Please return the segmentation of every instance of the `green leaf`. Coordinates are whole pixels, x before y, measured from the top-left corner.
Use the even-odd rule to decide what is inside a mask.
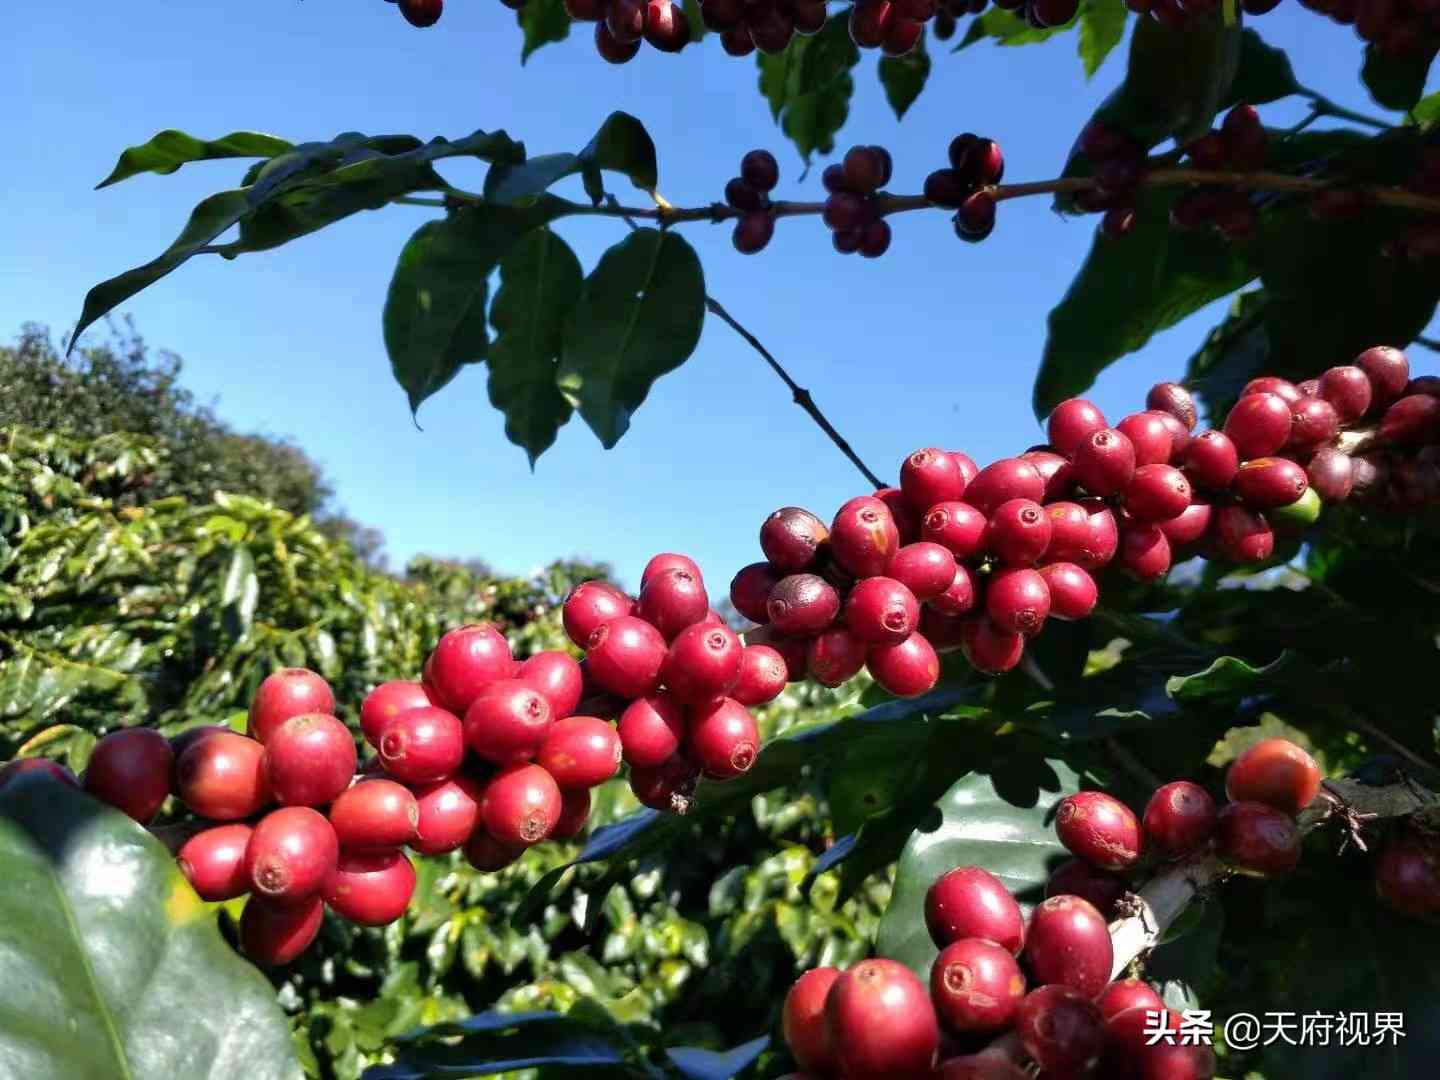
[[[881,57],[877,69],[887,100],[900,120],[923,90],[931,70],[931,61],[925,46],[925,37],[923,33],[917,47],[909,53],[900,57]]]
[[[572,20],[566,11],[562,0],[527,0],[515,15],[524,35],[521,58],[522,67],[535,51],[544,45],[565,40],[569,35]]]
[[[807,162],[815,152],[827,154],[834,150],[834,137],[847,118],[854,85],[850,71],[859,61],[859,51],[849,36],[847,13],[832,15],[820,33],[812,36],[797,36],[783,52],[776,54],[757,53],[760,91],[770,104],[773,116]]]
[[[690,24],[691,42],[696,44],[703,39],[709,31],[703,22],[700,0],[683,0],[683,7],[687,20]]]
[[[1027,910],[1042,899],[1047,876],[1068,854],[1055,836],[1050,812],[1061,798],[1079,789],[1078,776],[1062,762],[1037,760],[1014,761],[1015,772],[997,769],[993,775],[976,772],[958,781],[939,801],[935,820],[915,830],[901,854],[891,901],[881,922],[876,943],[878,955],[901,961],[925,979],[938,952],[927,930],[923,912],[925,893],[942,874],[958,866],[977,865],[996,875]]]
[[[1301,666],[1297,656],[1287,651],[1271,663],[1258,667],[1236,657],[1228,656],[1219,657],[1203,671],[1187,676],[1171,677],[1166,686],[1167,693],[1175,700],[1187,704],[1234,700],[1263,690],[1272,683],[1278,689],[1282,675],[1287,677]]]
[[[997,7],[991,7],[980,15],[972,19],[965,35],[953,51],[957,52],[983,40],[992,39],[1000,46],[1022,46],[1044,41],[1068,28],[1069,24],[1061,27],[1045,28],[1036,28],[1012,11]]]
[[[222,628],[232,640],[241,638],[251,629],[259,597],[259,583],[253,557],[248,546],[241,544],[234,548],[222,582],[220,598]]]
[[[1078,50],[1087,78],[1093,77],[1110,53],[1123,39],[1128,12],[1122,0],[1087,0],[1080,9]]]
[[[666,1055],[679,1074],[687,1080],[731,1080],[749,1067],[769,1046],[769,1036],[762,1036],[725,1052],[716,1052],[690,1047],[667,1047]]]
[[[1361,77],[1375,102],[1383,107],[1397,111],[1408,111],[1418,104],[1422,98],[1430,67],[1436,55],[1435,48],[1426,48],[1417,53],[1399,56],[1386,54],[1373,44],[1367,44],[1365,51]]]
[[[413,413],[427,397],[451,381],[461,365],[484,359],[488,346],[486,307],[488,277],[497,264],[523,236],[566,212],[564,202],[546,196],[531,206],[520,208],[486,205],[470,207],[421,227],[403,248],[389,288],[384,313],[384,337],[396,379],[405,390]]]
[[[0,893],[0,951],[7,977],[5,1007],[0,1017],[0,1054],[5,1074],[30,1080],[74,1080],[78,1078],[245,1078],[298,1080],[301,1074],[287,1023],[268,980],[237,956],[219,935],[213,910],[199,900],[161,844],[127,816],[49,780],[33,777],[10,783],[0,795],[0,863],[6,885]]]
[[[1210,417],[1224,417],[1248,381],[1268,369],[1270,352],[1268,334],[1265,328],[1266,294],[1262,288],[1238,294],[1222,322],[1210,330],[1201,346],[1188,360],[1185,383],[1203,400]]]
[[[293,144],[277,137],[257,132],[237,131],[213,141],[205,141],[178,130],[166,130],[158,133],[146,143],[131,147],[123,152],[111,173],[97,185],[97,190],[145,172],[169,174],[191,162],[242,157],[270,158],[293,149]]]
[[[552,154],[514,162],[499,162],[486,175],[484,194],[488,201],[503,203],[519,203],[533,198],[560,180],[579,172],[583,174],[586,192],[597,205],[604,195],[601,170],[622,172],[642,191],[652,192],[658,183],[655,147],[643,124],[631,115],[617,111],[609,116],[586,147],[577,154],[565,153]]]
[[[588,278],[564,333],[559,382],[561,390],[608,449],[614,446],[627,430],[634,410],[643,402],[656,378],[680,366],[697,346],[705,314],[705,283],[699,259],[688,243],[676,234],[648,228],[634,230],[626,239],[608,250]]]
[[[556,385],[563,327],[582,289],[583,272],[579,261],[567,244],[548,228],[536,229],[514,246],[500,263],[500,285],[489,313],[496,335],[488,356],[490,401],[506,415],[505,432],[510,441],[525,450],[533,467],[539,456],[554,442],[559,428],[570,419],[571,407]]]
[[[1440,91],[1423,97],[1410,111],[1414,122],[1426,130],[1432,127],[1440,120]]]
[[[1221,107],[1225,108],[1241,102],[1257,105],[1269,103],[1302,91],[1288,57],[1283,50],[1266,43],[1254,29],[1245,29],[1240,36],[1240,54],[1235,77],[1221,100]]]
[[[1212,231],[1185,232],[1171,228],[1168,220],[1174,192],[1147,191],[1137,207],[1137,222],[1132,233],[1117,241],[1097,229],[1092,249],[1060,304],[1049,315],[1049,332],[1033,395],[1035,415],[1043,418],[1060,401],[1084,391],[1101,371],[1125,354],[1138,350],[1154,335],[1208,303],[1241,287],[1255,275],[1243,246],[1231,244]]]

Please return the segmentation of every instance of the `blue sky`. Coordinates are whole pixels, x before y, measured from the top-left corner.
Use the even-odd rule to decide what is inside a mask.
[[[302,142],[350,130],[454,136],[502,127],[536,153],[579,149],[612,108],[629,110],[647,124],[659,151],[661,192],[680,206],[716,200],[745,150],[764,145],[782,161],[780,197],[817,198],[818,168],[801,184],[803,167],[756,91],[754,62],[726,57],[713,37],[675,58],[647,49],[630,65],[611,68],[595,55],[587,25],[520,66],[513,14],[493,0],[453,0],[438,27],[416,32],[383,0],[194,0],[184,5],[91,2],[32,5],[7,27],[13,107],[6,111],[5,215],[0,220],[0,335],[12,336],[26,320],[68,329],[90,284],[157,255],[201,196],[236,183],[245,163],[221,162],[92,191],[123,148],[173,126],[207,138],[250,127]],[[240,428],[292,436],[327,468],[349,513],[384,530],[395,566],[417,552],[477,556],[514,573],[572,553],[611,561],[632,586],[651,552],[680,549],[697,557],[717,595],[738,567],[758,557],[756,532],[777,505],[804,504],[824,516],[867,485],[799,410],[759,358],[713,318],[688,364],[658,382],[617,449],[609,452],[574,418],[533,474],[487,401],[484,368],[470,368],[422,409],[417,431],[383,352],[379,314],[398,250],[431,210],[392,208],[360,216],[278,250],[236,260],[198,259],[124,305],[148,340],[184,356],[186,384]],[[766,342],[877,472],[891,478],[909,449],[931,443],[965,449],[983,463],[1041,438],[1028,402],[1049,312],[1088,250],[1094,219],[1060,220],[1041,198],[1003,204],[996,233],[982,245],[960,244],[939,212],[897,218],[891,252],[876,262],[835,255],[823,225],[812,219],[782,221],[770,248],[755,258],[734,253],[727,227],[693,226],[685,233],[703,257],[709,291]],[[1010,50],[982,44],[952,57],[942,45],[927,90],[901,124],[887,107],[869,53],[856,71],[857,93],[839,144],[884,143],[896,157],[895,191],[916,191],[961,129],[995,136],[1007,155],[1007,180],[1053,177],[1078,129],[1123,75],[1123,46],[1090,83],[1083,82],[1072,35]],[[1374,113],[1357,78],[1360,46],[1350,30],[1290,3],[1251,24],[1289,53],[1300,81],[1351,107]],[[1108,370],[1091,396],[1114,418],[1138,407],[1152,381],[1182,374],[1186,358],[1221,311],[1208,309]],[[559,226],[588,268],[625,230],[617,221],[580,221]],[[1297,104],[1266,108],[1267,123],[1286,124],[1302,115]],[[477,171],[447,170],[460,186],[478,185]],[[1417,367],[1435,371],[1434,357],[1417,352]]]

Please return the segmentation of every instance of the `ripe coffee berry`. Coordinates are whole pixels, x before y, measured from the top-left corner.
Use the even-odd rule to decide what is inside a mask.
[[[686,728],[686,716],[684,710],[668,693],[662,692],[632,701],[621,715],[617,729],[625,762],[633,767],[659,767],[679,750]]]
[[[1098,570],[1109,563],[1116,553],[1119,540],[1117,523],[1111,510],[1099,499],[1088,499],[1078,502],[1057,502],[1046,507],[1052,526],[1051,540],[1046,556],[1048,560],[1071,562],[1088,571]]]
[[[845,570],[859,577],[875,576],[884,573],[899,546],[899,534],[892,515],[882,500],[871,496],[860,496],[847,501],[836,514],[830,529],[830,543],[836,562]]]
[[[869,647],[866,642],[844,626],[836,626],[822,632],[809,641],[807,667],[811,678],[825,687],[838,687],[852,678],[864,667]]]
[[[796,682],[804,679],[807,675],[808,651],[808,640],[804,638],[790,637],[780,633],[771,627],[767,626],[746,633],[749,643],[766,645],[780,654],[786,666],[787,682]]]
[[[354,742],[347,728],[333,716],[311,714],[291,718],[272,733],[265,749],[266,774],[274,798],[283,805],[321,806],[329,803],[348,787],[355,773],[357,758]]]
[[[954,227],[958,238],[966,242],[977,243],[987,238],[993,231],[996,221],[997,204],[994,195],[984,190],[971,193],[961,204],[954,219]]]
[[[753,717],[746,708],[732,699],[722,698],[692,711],[685,743],[686,753],[705,775],[718,780],[732,779],[751,769],[759,750],[759,734]]]
[[[948,871],[935,881],[927,892],[924,907],[925,923],[933,940],[939,949],[962,939],[979,938],[993,942],[1013,954],[1019,954],[1024,941],[1025,925],[1020,908],[1004,884],[992,874],[978,866],[963,866]]]
[[[1267,510],[1291,504],[1304,495],[1308,485],[1305,470],[1288,458],[1262,457],[1248,460],[1241,465],[1232,483],[1232,490],[1241,503],[1253,510]]]
[[[1199,542],[1210,530],[1214,514],[1214,507],[1210,504],[1202,502],[1193,502],[1177,516],[1155,523],[1168,540],[1173,554]]]
[[[583,676],[579,665],[569,654],[556,650],[547,650],[535,654],[522,663],[515,678],[537,690],[549,703],[552,717],[560,719],[574,714],[583,693]]]
[[[325,903],[339,916],[359,925],[368,926],[382,926],[394,922],[404,914],[415,889],[416,875],[410,860],[401,851],[344,853],[339,857],[335,872],[327,883],[324,892]]]
[[[1193,430],[1197,421],[1198,412],[1192,396],[1186,388],[1175,382],[1161,382],[1152,387],[1147,394],[1146,403],[1147,409],[1164,412],[1175,417],[1189,430]]]
[[[767,210],[753,210],[745,213],[738,218],[732,234],[732,243],[737,252],[744,254],[756,254],[765,248],[773,237],[775,226],[775,216]]]
[[[1215,1074],[1215,1054],[1208,1045],[1181,1041],[1182,1016],[1162,1008],[1135,1007],[1114,1015],[1106,1023],[1106,1045],[1100,1068],[1105,1075],[1143,1080],[1210,1080]]]
[[[1001,632],[1028,635],[1038,633],[1050,611],[1051,603],[1049,591],[1044,579],[1036,570],[1025,568],[1010,568],[994,572],[985,591],[986,610],[990,619]]]
[[[570,640],[581,648],[586,648],[590,638],[599,627],[619,617],[631,614],[634,606],[633,601],[618,589],[604,582],[586,581],[575,587],[565,601],[562,611],[564,627]]]
[[[978,590],[975,573],[965,566],[957,564],[954,576],[948,588],[941,594],[929,600],[927,607],[941,614],[952,617],[964,615],[974,609],[976,603]]]
[[[1169,413],[1161,411],[1155,411],[1152,415],[1156,415],[1167,429],[1171,440],[1169,463],[1178,464],[1182,462],[1191,437],[1189,429],[1178,419]]]
[[[1165,1007],[1162,999],[1149,984],[1139,979],[1126,979],[1112,982],[1097,1000],[1096,1005],[1103,1019],[1107,1021],[1119,1014],[1133,1008],[1148,1009],[1154,1011],[1162,1011]]]
[[[335,831],[322,815],[309,807],[285,807],[269,813],[255,826],[244,855],[244,871],[254,893],[277,902],[293,903],[317,893],[335,869],[339,849]]]
[[[1130,516],[1138,521],[1161,522],[1171,519],[1184,512],[1191,502],[1191,486],[1180,470],[1166,464],[1147,464],[1138,467],[1124,495],[1125,509]]]
[[[315,672],[300,668],[288,668],[274,672],[263,680],[251,701],[249,713],[249,735],[263,743],[267,742],[270,734],[291,717],[306,714],[334,714],[335,698],[327,682]]]
[[[294,903],[271,902],[258,895],[248,899],[241,917],[239,934],[242,948],[246,956],[256,964],[272,967],[288,965],[305,951],[314,940],[323,921],[325,904],[319,895],[305,897]],[[433,0],[438,10],[439,0]]]
[[[988,1050],[975,1054],[952,1058],[945,1061],[934,1075],[937,1080],[1028,1080],[1029,1074],[1022,1068],[1012,1062],[1005,1050]]]
[[[485,783],[467,775],[458,775],[449,779],[417,786],[415,792],[417,807],[416,837],[409,845],[418,852],[427,855],[436,855],[459,849],[479,824],[480,807],[485,791]]]
[[[1078,620],[1089,616],[1098,601],[1098,588],[1093,578],[1084,570],[1075,564],[1067,562],[1055,562],[1039,568],[1039,572],[1047,587],[1051,601],[1050,616],[1062,620]]]
[[[1073,468],[1068,458],[1048,450],[1032,449],[1021,455],[1022,459],[1030,462],[1040,474],[1045,484],[1044,501],[1048,503],[1068,498],[1073,490],[1075,482]]]
[[[671,640],[683,629],[704,619],[709,609],[709,599],[701,579],[698,575],[682,569],[671,569],[655,575],[642,586],[635,613],[659,630],[667,641]]]
[[[1274,553],[1274,533],[1263,515],[1239,506],[1223,506],[1216,509],[1212,530],[1218,548],[1223,557],[1235,563],[1248,563],[1264,561]]]
[[[1121,532],[1117,560],[1119,566],[1137,580],[1148,582],[1158,580],[1168,572],[1172,564],[1172,553],[1166,535],[1156,525],[1137,522],[1129,525]]]
[[[741,160],[740,171],[742,179],[759,191],[768,192],[778,184],[779,176],[779,168],[777,160],[769,151],[762,149],[748,151]]]
[[[741,615],[753,622],[763,624],[769,622],[767,603],[770,593],[782,577],[767,561],[748,565],[739,571],[732,580],[730,587],[730,601]]]
[[[870,644],[898,644],[917,629],[919,618],[919,603],[911,591],[893,578],[880,576],[863,579],[853,588],[846,602],[845,613],[847,627],[858,638]]]
[[[979,938],[967,938],[952,943],[944,948],[935,961],[930,974],[931,997],[940,1019],[947,1028],[956,1032],[993,1033],[1009,1027],[1025,993],[1025,981],[1012,953],[993,943]]]
[[[866,659],[867,670],[883,689],[897,697],[906,698],[919,696],[934,688],[939,679],[940,667],[938,656],[929,641],[917,631],[900,643],[871,646]]]
[[[677,754],[657,767],[632,767],[630,774],[631,790],[639,802],[646,807],[668,813],[683,814],[689,810],[699,773],[698,769],[681,754]]]
[[[1039,503],[1044,498],[1045,482],[1033,463],[1021,457],[1000,459],[982,469],[966,488],[964,501],[987,517],[1003,503],[1013,499],[1028,499]]]
[[[591,808],[591,794],[588,788],[561,789],[561,813],[551,834],[551,839],[560,840],[574,838],[582,832],[588,820]]]
[[[906,588],[918,601],[928,601],[943,594],[954,583],[957,563],[953,554],[941,544],[925,541],[905,544],[898,550],[889,567],[889,576]]]
[[[692,40],[689,21],[682,8],[670,0],[648,0],[645,11],[644,39],[653,47],[660,51],[671,53],[678,52]]]
[[[1092,495],[1104,497],[1120,494],[1129,484],[1137,467],[1135,450],[1129,439],[1119,431],[1107,428],[1095,431],[1081,441],[1074,452],[1073,463],[1077,481]]]
[[[957,460],[945,450],[933,447],[916,450],[907,457],[901,468],[900,483],[905,499],[917,512],[922,513],[936,503],[961,499],[968,482]]]
[[[956,559],[966,559],[978,554],[984,547],[988,521],[982,512],[968,503],[955,501],[935,504],[922,520],[921,534],[925,541],[937,544],[951,552]]]
[[[476,699],[466,714],[464,722],[464,744],[480,757],[495,764],[506,765],[534,759],[554,720],[549,701],[531,685],[516,679],[504,679],[490,685]],[[414,778],[426,781],[439,779],[454,772],[460,765],[456,760],[446,773]]]
[[[487,625],[468,625],[448,632],[440,639],[426,664],[424,682],[436,702],[456,716],[462,716],[483,690],[492,683],[511,676],[513,669],[511,653],[506,639],[494,627]]]
[[[841,971],[833,967],[818,967],[802,973],[787,993],[782,1010],[782,1028],[785,1041],[792,1055],[803,1070],[823,1076],[838,1073],[840,1065],[826,1021],[825,1007],[828,996]]]
[[[527,848],[510,846],[499,843],[482,828],[475,830],[464,844],[466,859],[475,870],[484,873],[494,873],[515,863],[524,853]]]
[[[822,578],[813,574],[795,574],[782,579],[773,589],[767,602],[769,621],[776,630],[788,635],[808,636],[818,633],[832,624],[840,611],[840,598],[837,590]]]
[[[774,700],[786,687],[788,673],[784,658],[777,650],[765,645],[749,645],[742,649],[739,677],[728,695],[745,706],[757,706]]]
[[[629,700],[651,694],[659,685],[660,672],[667,652],[665,640],[657,629],[647,621],[631,616],[622,616],[603,625],[593,633],[587,644],[586,662],[591,676],[602,689]]]
[[[96,798],[120,810],[142,825],[151,821],[169,794],[174,760],[169,742],[156,731],[146,728],[130,728],[109,733],[95,744],[83,777],[83,788]]]
[[[1108,424],[1102,412],[1087,399],[1073,398],[1060,403],[1051,414],[1047,423],[1047,437],[1050,445],[1063,455],[1070,456],[1086,438],[1095,432],[1107,428]]]
[[[1299,863],[1301,839],[1292,817],[1279,810],[1262,802],[1244,801],[1229,803],[1220,809],[1217,822],[1217,848],[1221,857],[1241,872],[1257,876],[1270,876],[1287,874]]]
[[[249,824],[235,823],[207,829],[192,836],[180,849],[177,855],[177,865],[201,899],[212,902],[218,902],[233,899],[246,893],[250,886],[244,870],[244,854],[253,830]]]
[[[743,647],[738,638],[727,626],[697,623],[680,632],[672,643],[662,667],[662,680],[675,698],[683,704],[698,704],[728,693],[739,678]]]
[[[361,781],[346,789],[335,799],[328,816],[342,850],[357,851],[395,848],[410,843],[415,837],[418,822],[419,810],[414,794],[407,788],[391,780],[376,778]]]
[[[1352,423],[1362,417],[1371,407],[1373,392],[1369,378],[1360,367],[1345,365],[1330,368],[1321,375],[1318,386],[1319,395],[1333,405],[1343,425]]]
[[[1240,456],[1235,444],[1228,435],[1219,431],[1211,430],[1202,433],[1191,440],[1186,450],[1184,460],[1186,472],[1195,485],[1203,489],[1218,490],[1227,489],[1239,468]]]
[[[1440,913],[1440,861],[1435,852],[1421,840],[1402,837],[1390,843],[1380,854],[1375,865],[1375,885],[1378,898],[1395,912],[1417,918],[1430,918]]]
[[[1349,454],[1331,447],[1320,447],[1312,457],[1306,469],[1307,480],[1311,488],[1327,503],[1343,502],[1350,496],[1354,481],[1354,469],[1353,460]]]
[[[573,716],[551,724],[539,749],[536,763],[549,772],[561,789],[589,789],[612,778],[619,769],[622,756],[621,741],[616,729],[603,719],[586,716]]]
[[[1011,670],[1018,665],[1024,653],[1025,641],[1024,635],[1003,630],[995,625],[986,614],[968,618],[962,631],[962,651],[969,663],[979,671],[990,674],[997,674]]]
[[[1075,896],[1060,895],[1046,899],[1033,910],[1027,929],[1023,957],[1027,968],[1036,982],[1042,984],[1059,983],[1080,992],[1087,999],[1094,999],[1109,982],[1113,961],[1113,948],[1105,919],[1089,902]]]
[[[64,783],[76,788],[81,787],[80,782],[69,768],[55,761],[44,758],[16,758],[0,769],[0,789],[4,788],[7,784],[20,781],[24,777],[43,777],[47,780]]]
[[[1250,380],[1241,391],[1241,397],[1259,393],[1272,393],[1282,398],[1288,404],[1293,405],[1299,402],[1304,396],[1294,384],[1284,379],[1273,376],[1262,376]]]
[[[226,730],[192,743],[180,757],[175,769],[177,793],[186,806],[200,817],[218,821],[232,821],[252,816],[272,800],[264,762],[265,748],[253,739]]]
[[[893,960],[875,958],[862,961],[838,976],[826,1001],[826,1019],[831,1041],[848,1080],[890,1080],[896,1076],[923,1075],[931,1069],[939,1042],[939,1028],[927,989],[909,968]]]
[[[1409,362],[1401,350],[1388,346],[1374,346],[1364,351],[1355,358],[1354,365],[1363,371],[1370,381],[1375,404],[1384,407],[1405,394],[1410,378]]]
[[[692,575],[703,583],[703,575],[697,563],[692,559],[684,554],[669,552],[663,552],[652,556],[647,562],[641,573],[640,582],[642,587],[654,577],[668,570],[682,570]]]
[[[1317,396],[1305,396],[1291,406],[1292,416],[1290,445],[1303,449],[1316,447],[1331,440],[1339,431],[1340,419],[1334,407],[1327,401]]]
[[[1289,440],[1293,421],[1289,405],[1283,397],[1272,393],[1253,393],[1238,400],[1227,416],[1223,432],[1232,442],[1241,460],[1276,454]]]
[[[1115,871],[1125,870],[1138,861],[1141,849],[1140,825],[1133,812],[1118,800],[1103,792],[1084,791],[1066,797],[1058,805],[1056,817],[1056,832],[1063,845],[1075,855],[1100,868]]]
[[[1285,739],[1273,738],[1260,741],[1239,755],[1226,773],[1226,794],[1231,801],[1251,801],[1265,803],[1291,815],[1297,814],[1316,799],[1320,791],[1321,773],[1314,759],[1301,747]]]
[[[391,720],[383,730],[377,750],[380,761],[387,773],[407,783],[430,783],[455,774],[463,760],[466,745],[464,731],[458,717],[443,709],[429,707],[405,712]]]
[[[400,713],[412,709],[428,707],[432,704],[421,683],[395,680],[380,684],[364,698],[360,712],[360,725],[365,739],[372,747],[377,744],[385,723]]]
[[[920,532],[920,524],[922,513],[911,506],[900,489],[896,487],[886,487],[875,491],[875,497],[880,499],[890,511],[897,528],[901,545],[909,545],[918,539]]]
[[[1150,464],[1166,464],[1170,460],[1173,439],[1161,413],[1148,411],[1128,415],[1114,427],[1129,439],[1134,450],[1136,467]]]
[[[1059,1076],[1085,1076],[1101,1056],[1104,1039],[1104,1028],[1098,1011],[1090,998],[1094,996],[1077,991],[1066,985],[1043,985],[1027,994],[1017,1010],[1015,1030],[1026,1053],[1047,1072]]]
[[[481,807],[482,820],[487,832],[499,842],[514,846],[529,846],[546,839],[554,829],[561,813],[561,796],[559,788],[551,774],[537,764],[513,765],[496,774],[486,786]]]
[[[1214,800],[1202,787],[1188,781],[1176,781],[1164,785],[1155,791],[1146,806],[1143,817],[1144,834],[1148,844],[1166,854],[1174,856],[1186,854],[1199,848],[1207,842],[1215,830],[1218,812]]]
[[[1380,440],[1385,443],[1406,446],[1433,443],[1440,432],[1440,399],[1427,394],[1415,394],[1401,398],[1387,408],[1381,420],[1377,433]]]
[[[1010,566],[1029,566],[1039,561],[1049,547],[1052,536],[1052,523],[1044,508],[1038,502],[1025,498],[1006,500],[988,518],[985,545],[1001,562]]]
[[[1077,896],[1092,904],[1107,922],[1112,920],[1118,915],[1118,902],[1128,890],[1127,882],[1119,876],[1095,867],[1082,859],[1071,859],[1063,863],[1050,875],[1045,888],[1045,897],[1068,895]]]
[[[762,525],[760,532],[760,545],[770,566],[783,573],[796,573],[810,569],[816,562],[820,548],[829,537],[829,529],[818,517],[806,510],[796,507],[784,507],[771,513]]]

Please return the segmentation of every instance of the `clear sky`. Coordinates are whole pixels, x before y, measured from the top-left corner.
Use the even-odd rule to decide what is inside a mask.
[[[662,193],[681,206],[716,200],[746,149],[768,146],[782,162],[780,197],[817,198],[818,168],[801,184],[802,165],[757,94],[755,61],[726,57],[714,36],[676,57],[649,50],[619,69],[599,60],[586,25],[521,65],[514,15],[494,0],[452,0],[438,27],[413,31],[384,0],[191,0],[184,4],[75,2],[31,5],[7,22],[6,164],[0,172],[0,337],[29,320],[68,330],[90,285],[160,253],[201,196],[236,184],[246,162],[217,162],[93,191],[122,149],[170,126],[212,138],[236,129],[262,129],[298,142],[353,131],[451,136],[502,127],[536,153],[579,149],[612,108],[638,115],[657,142]],[[292,436],[330,472],[347,512],[384,530],[394,566],[418,552],[482,557],[503,571],[522,572],[571,553],[609,560],[631,586],[651,552],[680,549],[698,558],[715,594],[758,552],[756,532],[777,505],[804,504],[824,516],[867,485],[799,410],[759,358],[713,318],[686,366],[659,381],[616,450],[605,453],[583,422],[573,418],[533,474],[487,400],[484,368],[470,367],[421,410],[419,432],[390,373],[379,330],[386,285],[403,241],[433,211],[395,207],[359,216],[280,249],[235,260],[197,259],[123,306],[150,342],[182,354],[187,385],[239,428]],[[782,220],[770,248],[755,258],[733,252],[728,227],[692,226],[685,233],[703,257],[709,291],[772,348],[877,473],[892,478],[909,449],[930,443],[965,449],[983,463],[1041,438],[1028,403],[1051,309],[1089,247],[1095,219],[1060,220],[1042,198],[1003,204],[994,236],[976,247],[958,242],[941,213],[902,215],[889,254],[876,262],[837,255],[818,220]],[[1000,140],[1011,180],[1053,177],[1078,129],[1123,74],[1124,47],[1086,84],[1070,36],[1013,50],[985,43],[953,56],[941,45],[928,88],[901,124],[886,105],[869,52],[856,72],[857,94],[839,144],[884,143],[897,159],[892,191],[917,191],[955,133],[970,129]],[[1251,24],[1289,53],[1300,80],[1350,107],[1375,113],[1357,77],[1361,50],[1351,31],[1290,3]],[[1109,370],[1091,396],[1114,418],[1139,407],[1149,384],[1175,375],[1222,310],[1212,306]],[[587,268],[625,231],[617,220],[560,223]],[[1292,123],[1299,105],[1267,107],[1267,123]],[[478,183],[478,171],[447,170],[460,186]],[[1418,352],[1411,359],[1435,371],[1434,357]]]

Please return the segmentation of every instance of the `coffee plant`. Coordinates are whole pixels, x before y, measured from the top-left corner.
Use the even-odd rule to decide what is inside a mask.
[[[1433,668],[1440,625],[1440,377],[1418,370],[1440,290],[1440,98],[1423,96],[1440,24],[1420,2],[1311,3],[1365,41],[1360,79],[1389,120],[1354,113],[1307,89],[1249,21],[1307,15],[1269,0],[1008,0],[1003,4],[868,0],[837,8],[804,0],[510,0],[527,54],[590,22],[599,57],[614,64],[701,47],[757,58],[762,96],[804,160],[831,153],[811,201],[776,199],[780,159],[758,147],[689,206],[661,194],[657,150],[639,118],[613,112],[583,148],[534,156],[503,130],[437,139],[354,133],[301,143],[244,130],[210,141],[171,130],[124,152],[105,184],[218,159],[256,158],[235,186],[203,200],[161,255],[90,290],[75,335],[199,254],[236,259],[392,204],[438,211],[401,250],[381,321],[393,372],[414,411],[468,363],[486,363],[490,401],[533,466],[575,412],[608,449],[624,436],[655,380],[686,363],[712,315],[749,342],[870,485],[831,514],[783,506],[759,524],[760,560],[735,572],[724,598],[685,554],[655,555],[631,595],[597,568],[561,564],[541,583],[482,583],[436,563],[397,583],[300,519],[242,493],[149,502],[124,497],[168,452],[154,441],[9,430],[4,457],[0,728],[16,758],[0,774],[0,836],[20,889],[6,891],[7,952],[28,974],[0,1058],[28,1075],[456,1076],[534,1070],[539,1076],[962,1078],[1419,1077],[1440,1053],[1440,757]],[[983,466],[935,431],[884,480],[708,287],[687,226],[727,223],[737,258],[818,216],[836,253],[879,259],[897,242],[894,220],[938,221],[969,246],[1002,227],[1002,203],[1031,196],[1097,220],[1091,253],[1051,313],[1033,395],[1045,440]],[[880,49],[879,78],[898,115],[912,106],[961,19],[962,41],[1018,45],[1074,30],[1089,73],[1131,32],[1126,76],[1045,178],[1007,177],[1000,135],[958,131],[947,147],[838,146],[862,49]],[[1232,295],[1231,310],[1187,361],[1114,422],[1082,396],[1101,371],[1204,305]],[[556,227],[575,216],[614,218],[620,238],[587,273]],[[56,1000],[113,1036],[80,1045],[53,1024]],[[447,33],[442,0],[398,0],[405,22]],[[456,157],[488,164],[480,191],[456,188],[442,171]],[[1267,126],[1266,107],[1293,97],[1310,105],[1298,124]],[[229,944],[269,971],[285,1015]],[[918,194],[890,189],[899,171],[928,174]]]

